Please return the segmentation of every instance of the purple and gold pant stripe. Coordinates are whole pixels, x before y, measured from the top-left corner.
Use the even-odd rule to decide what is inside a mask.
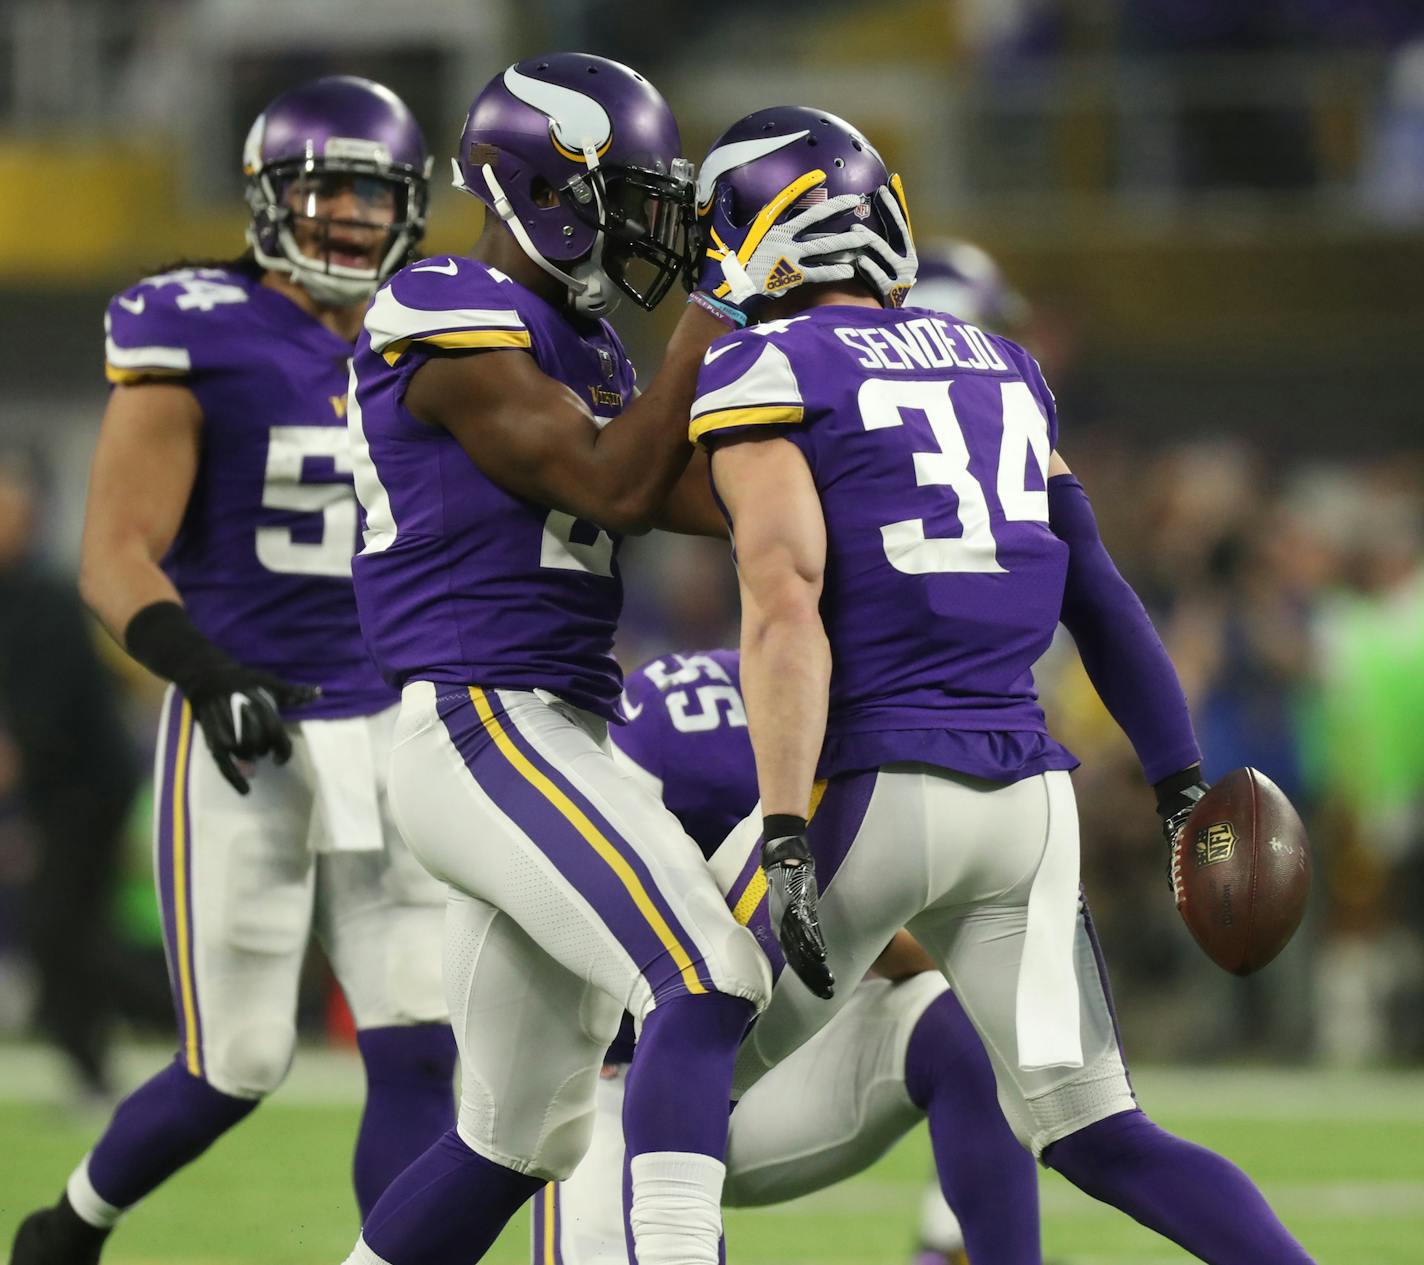
[[[1080,915],[1093,953],[1102,995],[1112,1024],[1119,1055],[1122,1060],[1129,1091],[1135,1100],[1136,1096],[1122,1041],[1120,1025],[1112,992],[1106,963],[1084,888],[1080,883],[1079,893]]]
[[[858,834],[875,787],[877,771],[869,770],[814,784],[809,808],[807,837],[816,863],[818,889],[823,894],[828,891]],[[785,968],[785,958],[770,921],[766,899],[767,883],[760,865],[760,838],[728,895],[727,902],[736,921],[751,929],[769,960],[774,981]]]
[[[197,1001],[194,963],[192,901],[192,837],[189,786],[195,731],[191,705],[176,691],[171,693],[165,710],[162,755],[157,788],[155,852],[162,920],[179,1033],[179,1057],[189,1074],[203,1076],[201,1018]]]
[[[699,994],[716,991],[705,961],[663,897],[642,859],[589,799],[523,735],[494,692],[471,686],[466,693],[441,694],[437,708],[450,736],[485,795],[526,834],[597,913],[639,968],[657,1000],[684,993]]]
[[[559,1182],[549,1182],[533,1199],[533,1229],[531,1258],[534,1265],[563,1265],[561,1242],[562,1217]]]

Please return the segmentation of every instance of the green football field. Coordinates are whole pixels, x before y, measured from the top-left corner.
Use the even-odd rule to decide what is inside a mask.
[[[1404,1265],[1424,1261],[1424,1074],[1202,1069],[1143,1069],[1134,1076],[1144,1105],[1164,1125],[1226,1153],[1249,1171],[1317,1260],[1328,1265]],[[105,1260],[115,1265],[339,1265],[357,1232],[347,1173],[360,1074],[349,1056],[304,1051],[285,1090],[141,1207],[114,1238]],[[928,1143],[922,1129],[863,1177],[782,1208],[728,1214],[729,1259],[748,1265],[890,1265],[908,1258],[917,1203],[928,1166]],[[27,1047],[0,1047],[0,1238],[8,1245],[19,1214],[56,1196],[69,1169],[91,1142],[104,1117],[68,1108],[47,1055]],[[1042,1180],[1046,1259],[1068,1265],[1165,1265],[1190,1258],[1047,1173]],[[489,1259],[503,1265],[527,1260],[527,1217],[519,1217]],[[130,1081],[164,1057],[154,1050],[134,1052],[123,1062]]]

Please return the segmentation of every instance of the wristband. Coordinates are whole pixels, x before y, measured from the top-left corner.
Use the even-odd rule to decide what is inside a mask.
[[[176,684],[186,694],[190,694],[190,685],[205,673],[234,667],[236,662],[198,630],[182,605],[170,600],[160,600],[142,608],[131,618],[124,631],[124,645],[129,654],[155,674]]]
[[[734,330],[740,330],[748,324],[747,313],[734,304],[718,299],[703,291],[693,291],[687,299],[687,303],[698,307]]]
[[[792,814],[770,814],[763,817],[763,840],[769,840],[806,834],[808,823],[805,818]]]
[[[1200,764],[1196,763],[1187,768],[1159,780],[1153,785],[1159,815],[1166,816],[1173,810],[1180,806],[1173,803],[1184,791],[1201,783],[1203,779]]]

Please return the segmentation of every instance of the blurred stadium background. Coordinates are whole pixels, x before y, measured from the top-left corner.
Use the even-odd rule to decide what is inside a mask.
[[[1267,771],[1299,805],[1316,845],[1316,888],[1306,928],[1263,976],[1242,983],[1222,975],[1196,950],[1171,909],[1148,791],[1067,648],[1049,655],[1039,678],[1056,732],[1079,753],[1085,875],[1114,975],[1126,1043],[1149,1109],[1252,1167],[1307,1245],[1335,1265],[1424,1258],[1424,774],[1424,443],[1418,381],[1424,335],[1424,5],[1408,0],[784,0],[775,6],[730,0],[708,9],[642,0],[6,0],[0,8],[0,973],[0,1240],[8,1243],[17,1212],[52,1197],[99,1122],[92,1109],[156,1060],[172,1024],[147,859],[148,794],[138,791],[119,830],[103,812],[150,757],[158,690],[94,629],[102,670],[90,677],[89,646],[39,635],[22,599],[37,567],[72,587],[89,455],[104,399],[100,315],[107,295],[170,258],[237,254],[245,221],[237,153],[250,118],[285,85],[340,70],[387,81],[415,108],[438,159],[430,251],[461,250],[478,231],[478,206],[445,187],[443,165],[470,97],[494,70],[541,47],[577,47],[633,62],[665,91],[694,158],[730,120],[765,104],[819,104],[855,120],[904,174],[919,238],[966,237],[991,251],[1030,307],[1020,331],[1060,398],[1064,453],[1094,496],[1107,542],[1151,609],[1182,671],[1213,774],[1249,762]],[[359,1074],[341,1050],[345,1021],[317,959],[303,1001],[311,1048],[291,1092],[158,1195],[108,1253],[115,1262],[335,1261],[354,1230],[344,1174]],[[911,1148],[845,1192],[732,1222],[734,1260],[887,1262],[907,1250],[924,1155]],[[663,539],[630,545],[624,658],[732,642],[736,591],[722,547]],[[1075,1264],[1184,1259],[1051,1179],[1044,1214],[1050,1247]],[[653,364],[672,303],[652,317],[625,311],[620,327],[640,363]],[[520,1260],[516,1233],[500,1260]]]

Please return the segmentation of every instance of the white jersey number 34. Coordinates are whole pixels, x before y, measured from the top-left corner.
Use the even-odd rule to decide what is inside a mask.
[[[906,519],[880,527],[886,558],[900,572],[915,575],[951,572],[1004,572],[997,559],[989,507],[983,487],[969,469],[970,455],[951,395],[952,382],[869,379],[862,383],[857,400],[863,424],[868,431],[902,426],[904,409],[924,413],[939,449],[912,455],[917,486],[946,486],[956,495],[962,535],[958,537],[927,537],[924,519]],[[1023,486],[1028,454],[1031,450],[1045,486],[1050,453],[1047,423],[1026,383],[1015,381],[1001,383],[1001,438],[995,490],[1006,521],[1048,522],[1047,491]]]

